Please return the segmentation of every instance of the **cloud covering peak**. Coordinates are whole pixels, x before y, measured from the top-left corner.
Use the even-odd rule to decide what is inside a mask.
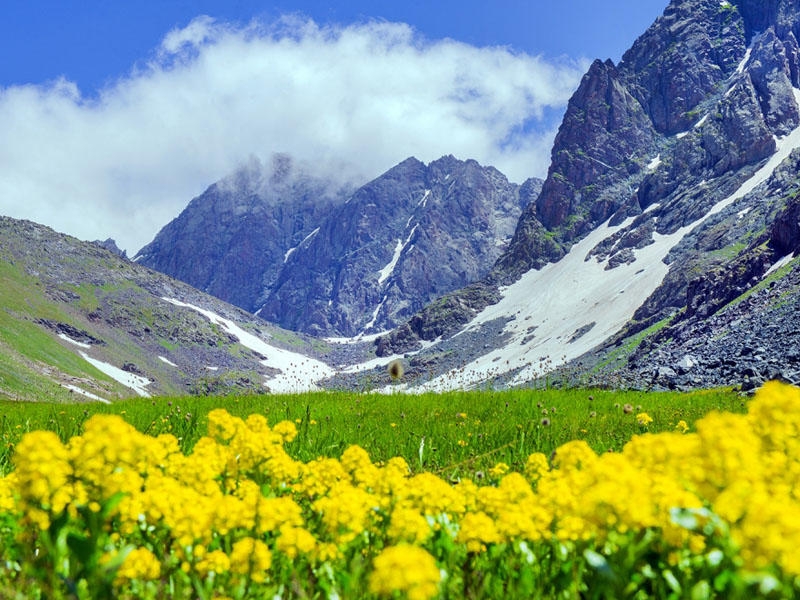
[[[0,214],[34,220],[85,239],[115,238],[131,254],[146,243],[196,195],[256,155],[267,161],[276,152],[286,153],[318,168],[321,174],[364,183],[412,154],[426,163],[448,153],[496,166],[514,181],[545,173],[554,132],[553,114],[560,114],[586,66],[585,62],[547,60],[501,47],[479,48],[451,40],[425,41],[406,24],[374,21],[345,26],[322,26],[297,16],[236,26],[201,15],[184,27],[168,32],[150,58],[93,96],[84,96],[75,83],[62,79],[44,84],[7,87],[0,90]]]

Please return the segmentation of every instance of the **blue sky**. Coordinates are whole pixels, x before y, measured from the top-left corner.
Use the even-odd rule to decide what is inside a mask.
[[[282,14],[301,13],[320,23],[346,24],[371,19],[407,22],[428,39],[452,38],[473,45],[507,45],[518,51],[555,57],[566,55],[576,58],[610,58],[617,62],[628,47],[664,9],[667,0],[618,0],[607,2],[592,0],[508,0],[380,1],[332,2],[308,0],[269,2],[246,0],[164,0],[120,1],[10,0],[5,3],[0,28],[0,56],[11,57],[0,64],[0,85],[39,83],[62,75],[77,82],[80,88],[89,93],[130,70],[134,63],[148,57],[169,30],[187,25],[195,16],[206,14],[224,21],[243,24],[255,18],[271,22]]]
[[[592,58],[619,60],[622,54],[663,10],[668,0],[452,1],[357,2],[217,0],[104,1],[7,0],[0,23],[0,119],[0,214],[32,219],[86,239],[114,237],[132,254],[196,195],[243,163],[268,163],[272,152],[286,152],[315,170],[365,182],[412,154],[427,162],[447,153],[496,166],[514,181],[545,175],[553,136],[568,99]]]

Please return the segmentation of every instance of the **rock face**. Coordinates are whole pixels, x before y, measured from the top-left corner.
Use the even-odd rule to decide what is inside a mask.
[[[616,213],[630,217],[659,202],[670,201],[661,211],[659,230],[667,232],[694,220],[712,205],[714,198],[683,197],[675,192],[694,183],[728,174],[769,156],[775,149],[774,135],[784,135],[796,127],[800,116],[792,91],[798,68],[796,37],[790,28],[764,28],[760,11],[748,7],[740,12],[734,4],[696,0],[673,1],[653,26],[625,53],[619,65],[595,60],[570,101],[554,145],[550,169],[540,197],[526,209],[507,254],[499,259],[497,272],[506,279],[514,279],[528,270],[559,259],[568,246]],[[761,32],[750,40],[745,34],[752,31]],[[781,14],[789,13],[781,3]]]
[[[657,323],[670,323],[656,341],[666,362],[648,358],[657,346],[644,343],[632,361],[627,382],[650,381],[650,373],[674,372],[679,381],[687,367],[675,368],[689,351],[704,365],[695,348],[681,347],[677,339],[703,340],[708,348],[723,349],[704,334],[704,325],[753,289],[780,258],[800,249],[800,211],[796,206],[800,165],[791,149],[800,146],[800,79],[800,4],[797,0],[741,1],[673,0],[659,19],[635,43],[618,64],[595,60],[571,99],[553,147],[551,164],[540,195],[526,206],[508,248],[481,287],[480,303],[467,304],[456,291],[377,342],[377,353],[411,352],[431,370],[432,361],[422,358],[442,351],[441,342],[423,348],[419,340],[434,341],[444,330],[455,344],[455,333],[476,329],[480,312],[489,305],[505,306],[502,284],[512,285],[534,270],[559,271],[566,255],[579,241],[607,226],[613,231],[586,254],[586,261],[601,261],[611,280],[616,269],[633,268],[636,275],[649,269],[635,270],[640,257],[657,248],[665,248],[663,260],[669,271],[601,352],[608,352]],[[513,313],[505,315],[510,320],[483,354],[499,364],[490,375],[495,384],[544,352],[555,352],[553,344],[536,346],[536,315],[528,314],[530,335],[517,339]],[[465,380],[486,383],[486,360],[474,355],[459,367],[483,372]],[[576,330],[593,336],[603,321],[589,313]],[[530,303],[545,299],[552,291],[530,289]],[[713,377],[696,376],[694,385],[714,383]],[[794,335],[790,326],[780,329],[781,335]],[[639,285],[633,275],[628,285],[635,291]],[[582,356],[579,363],[593,363],[591,356]],[[515,352],[502,354],[502,348],[513,346]],[[486,314],[497,314],[504,309],[494,307]],[[563,349],[574,342],[566,335]]]
[[[800,301],[800,278],[793,257],[800,247],[800,0],[672,0],[660,18],[636,41],[619,62],[594,61],[570,101],[556,138],[546,180],[515,186],[494,169],[446,157],[428,165],[411,158],[355,192],[280,248],[277,275],[260,278],[248,307],[285,327],[318,334],[355,336],[398,326],[374,342],[375,355],[405,354],[409,362],[406,379],[434,390],[451,386],[528,384],[537,374],[559,367],[601,384],[611,364],[616,380],[628,385],[670,387],[742,382],[747,386],[775,374],[800,380],[800,364],[794,369],[800,332],[794,312]],[[347,375],[339,374],[336,385],[347,385]]]
[[[326,179],[312,176],[285,155],[276,155],[266,167],[256,160],[224,180],[212,185],[201,195],[194,199],[180,215],[161,230],[152,242],[140,250],[134,261],[186,282],[203,291],[251,312],[256,310],[277,279],[289,249],[300,244],[331,211],[342,205],[351,189]]]
[[[348,336],[391,328],[439,296],[483,278],[508,244],[524,205],[538,194],[542,181],[531,179],[518,187],[494,168],[481,166],[476,162],[444,157],[427,166],[412,157],[355,191],[309,175],[284,156],[277,156],[269,168],[253,164],[207,190],[197,198],[147,246],[140,251],[135,260],[290,329],[314,334]]]
[[[432,300],[484,277],[507,245],[525,202],[538,190],[539,183],[530,179],[522,187],[512,184],[496,169],[446,156],[427,165],[411,157],[355,192],[344,205],[322,223],[317,231],[291,254],[272,292],[258,314],[286,328],[317,334],[351,336],[385,330],[405,320]]]

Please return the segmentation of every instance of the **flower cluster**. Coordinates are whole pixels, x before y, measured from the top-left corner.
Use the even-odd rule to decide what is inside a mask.
[[[534,554],[555,549],[596,563],[614,554],[624,539],[649,539],[650,550],[678,569],[695,568],[684,557],[710,552],[722,535],[741,569],[751,572],[773,569],[791,578],[800,577],[800,402],[800,389],[776,383],[768,385],[752,400],[748,415],[713,413],[696,423],[694,434],[681,422],[676,432],[636,435],[621,452],[597,455],[583,440],[565,443],[549,458],[537,452],[529,457],[522,473],[501,462],[481,485],[465,478],[454,483],[428,472],[413,474],[402,457],[376,465],[362,447],[350,446],[339,459],[321,458],[306,463],[293,459],[287,449],[298,432],[291,421],[270,426],[262,415],[240,419],[219,408],[208,414],[208,433],[185,455],[173,435],[146,436],[116,416],[94,416],[86,422],[83,434],[63,444],[55,434],[40,431],[26,435],[16,448],[14,471],[0,480],[0,515],[15,515],[38,557],[52,550],[40,540],[58,524],[75,523],[74,531],[102,537],[96,548],[119,594],[130,594],[134,582],[171,582],[152,592],[154,597],[182,578],[198,589],[212,589],[221,595],[248,588],[255,596],[280,594],[287,585],[330,596],[367,595],[424,599],[477,585],[495,585],[491,579],[470,580],[476,561],[501,558],[527,568],[540,563]],[[61,556],[57,564],[62,565],[87,557]],[[644,412],[636,418],[645,427],[652,419]]]

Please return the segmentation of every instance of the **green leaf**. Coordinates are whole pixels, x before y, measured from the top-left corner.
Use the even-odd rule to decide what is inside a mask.
[[[90,538],[84,535],[71,532],[66,536],[66,544],[72,554],[81,562],[85,564],[90,560],[94,551],[95,547],[94,541]]]
[[[677,593],[681,593],[682,589],[680,583],[670,569],[665,569],[662,574],[665,581],[672,591]]]
[[[118,492],[114,494],[103,503],[100,513],[103,518],[104,519],[111,515],[111,514],[117,507],[119,505],[126,495],[126,493],[122,492]]]
[[[708,600],[711,596],[711,587],[708,581],[704,580],[698,582],[692,587],[691,594],[691,600]]]

